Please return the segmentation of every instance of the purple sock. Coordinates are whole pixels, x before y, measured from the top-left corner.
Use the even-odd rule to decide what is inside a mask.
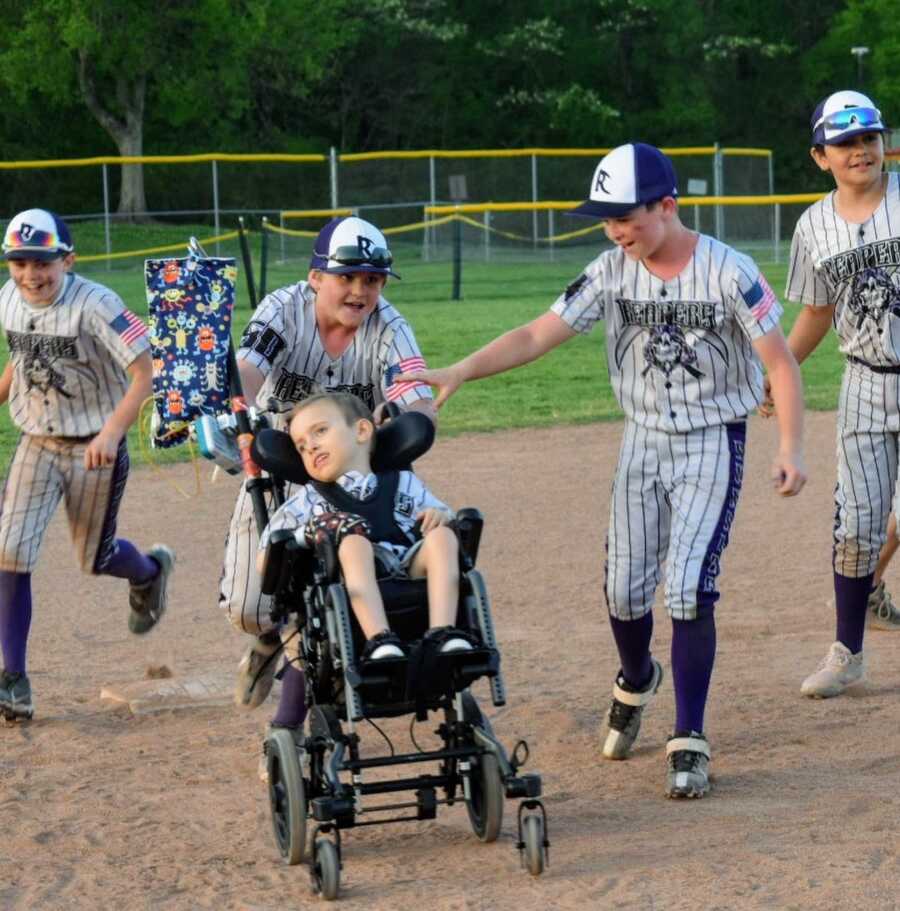
[[[11,673],[25,673],[27,641],[32,617],[31,573],[0,572],[0,645],[2,649],[4,668]]]
[[[138,584],[146,582],[156,576],[160,569],[159,564],[152,558],[138,551],[130,541],[121,538],[116,539],[114,551],[103,570],[102,574],[127,579],[131,582]]]
[[[292,663],[287,663],[283,677],[279,704],[275,715],[272,720],[272,724],[288,727],[298,727],[302,725],[306,716],[306,689],[304,673]]]
[[[676,707],[675,732],[695,731],[703,733],[704,713],[716,650],[716,633],[713,609],[700,607],[698,619],[687,621],[673,620],[673,635],[671,649],[671,660]]]
[[[650,644],[653,628],[653,619],[650,611],[636,620],[620,620],[610,615],[610,623],[619,654],[622,673],[625,682],[636,689],[640,689],[648,684],[652,676],[652,668],[650,656]]]
[[[836,605],[836,640],[844,644],[853,655],[862,651],[868,598],[872,583],[872,575],[859,578],[851,578],[834,573],[834,585]]]

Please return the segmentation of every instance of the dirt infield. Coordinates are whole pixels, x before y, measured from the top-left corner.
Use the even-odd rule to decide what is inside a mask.
[[[778,500],[766,480],[775,428],[753,419],[744,491],[725,562],[719,618],[719,653],[706,725],[713,749],[714,793],[702,802],[667,802],[663,797],[665,740],[674,716],[670,675],[649,711],[634,759],[615,764],[598,759],[597,732],[617,665],[601,602],[602,559],[609,491],[621,427],[609,425],[464,436],[440,442],[419,467],[436,492],[455,506],[478,505],[487,516],[481,563],[491,594],[509,693],[508,707],[492,710],[484,688],[477,690],[503,742],[529,739],[533,767],[543,773],[553,848],[549,870],[536,881],[519,868],[514,843],[514,806],[508,802],[503,834],[494,846],[476,842],[462,807],[442,808],[437,821],[355,830],[344,835],[343,904],[368,911],[426,906],[430,909],[755,908],[897,907],[900,872],[896,843],[900,757],[900,635],[874,631],[868,638],[870,683],[855,695],[829,701],[801,700],[798,687],[834,637],[829,558],[834,473],[833,414],[810,414],[807,436],[810,483],[798,499]],[[123,584],[79,576],[60,517],[55,520],[35,580],[35,610],[29,660],[38,713],[32,724],[0,727],[0,909],[281,909],[312,906],[305,868],[283,867],[271,836],[266,791],[256,778],[258,746],[270,707],[249,714],[215,703],[136,716],[100,701],[101,688],[140,680],[149,666],[167,665],[177,677],[228,676],[245,644],[219,614],[214,601],[224,534],[236,490],[234,478],[210,485],[204,463],[202,495],[187,501],[172,486],[193,484],[191,466],[133,473],[121,517],[121,532],[144,545],[163,539],[178,549],[170,615],[145,641],[128,635]],[[668,667],[669,626],[658,609],[654,651]],[[407,746],[405,721],[388,728],[399,749]]]

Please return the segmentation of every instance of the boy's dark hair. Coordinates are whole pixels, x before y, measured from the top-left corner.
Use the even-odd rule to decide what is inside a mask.
[[[343,392],[334,393],[317,393],[297,403],[289,414],[289,423],[298,414],[314,403],[325,401],[332,403],[336,406],[349,426],[358,420],[366,420],[374,425],[375,421],[371,410],[356,396]]]

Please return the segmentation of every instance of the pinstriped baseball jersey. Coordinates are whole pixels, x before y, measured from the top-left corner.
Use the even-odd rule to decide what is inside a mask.
[[[261,549],[266,547],[271,533],[279,529],[301,529],[310,518],[331,511],[331,507],[312,485],[307,484],[302,486],[271,518],[263,533],[260,544]],[[435,497],[414,473],[401,470],[394,506],[394,519],[404,532],[411,533],[419,513],[428,508],[437,508],[449,512],[448,506]],[[377,476],[371,472],[365,475],[352,470],[338,478],[337,483],[355,498],[364,499],[374,494],[377,489]],[[401,557],[409,548],[389,542],[377,542]]]
[[[142,352],[149,350],[146,328],[125,306],[115,292],[74,274],[67,274],[59,298],[47,307],[34,307],[25,302],[11,279],[0,290],[0,323],[5,331],[14,369],[9,401],[11,419],[23,432],[39,436],[82,437],[96,434],[123,397],[129,385],[126,369]]]
[[[608,368],[613,389],[627,417],[648,429],[679,433],[741,420],[762,401],[762,370],[751,343],[777,327],[782,309],[753,260],[708,236],[701,234],[691,260],[678,276],[666,281],[655,276],[640,262],[629,259],[620,247],[597,256],[551,307],[574,331],[587,333],[598,320],[605,319]]]
[[[306,281],[271,292],[260,304],[245,331],[237,357],[255,365],[266,377],[256,403],[263,408],[272,396],[284,407],[324,390],[348,392],[358,397],[371,409],[386,401],[408,404],[433,397],[426,384],[393,384],[393,377],[402,371],[424,368],[424,362],[413,333],[405,319],[381,296],[374,310],[357,330],[349,347],[337,358],[332,359],[322,344],[315,318],[315,293]],[[283,429],[286,420],[282,417],[275,425]]]

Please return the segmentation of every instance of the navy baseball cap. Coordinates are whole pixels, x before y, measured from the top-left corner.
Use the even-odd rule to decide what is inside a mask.
[[[817,105],[811,118],[812,142],[814,146],[840,143],[858,134],[869,132],[883,132],[887,130],[882,121],[880,112],[869,97],[858,92],[850,90],[842,90],[832,94]]]
[[[366,272],[393,276],[399,278],[391,269],[393,258],[383,234],[373,224],[354,216],[331,219],[321,230],[316,239],[309,269],[338,274]]]
[[[75,250],[69,229],[63,220],[54,213],[43,209],[29,209],[14,216],[7,227],[4,237],[2,248],[6,259],[25,259],[50,260],[68,255]]]
[[[678,197],[677,178],[671,162],[667,156],[654,146],[642,143],[631,143],[615,148],[602,159],[595,170],[591,183],[589,199],[568,214],[601,217],[620,217],[640,206],[667,197]]]

